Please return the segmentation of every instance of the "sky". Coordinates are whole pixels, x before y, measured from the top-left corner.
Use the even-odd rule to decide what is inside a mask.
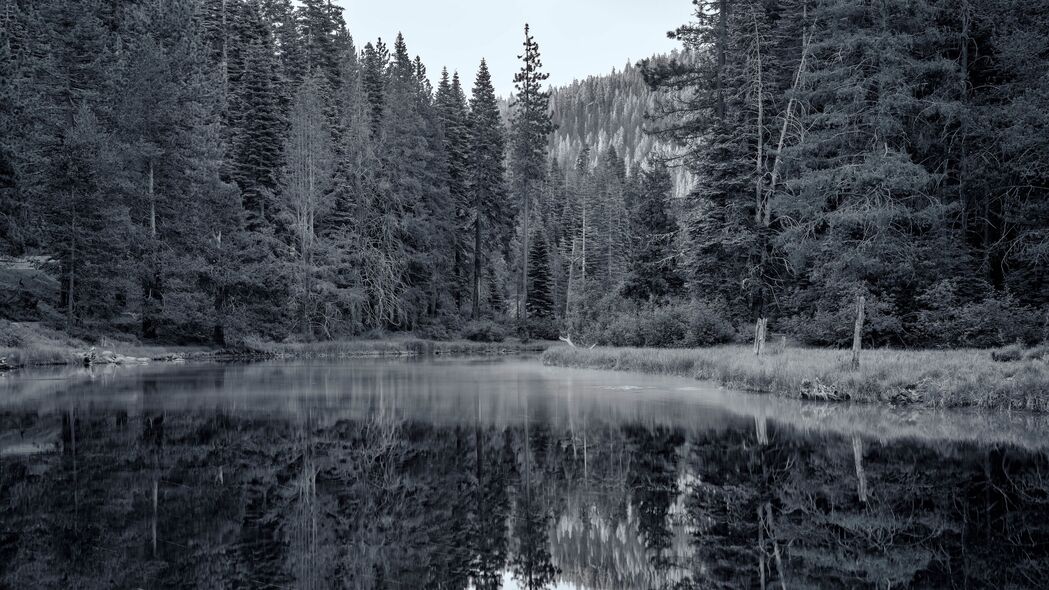
[[[481,58],[487,59],[497,93],[504,96],[513,91],[512,76],[519,66],[517,57],[522,51],[524,23],[528,22],[540,47],[545,69],[551,75],[548,83],[558,86],[592,75],[601,75],[654,54],[676,49],[678,44],[666,38],[666,33],[689,20],[693,8],[690,0],[336,0],[345,9],[344,16],[358,48],[380,36],[391,46],[398,32],[403,32],[410,54],[421,56],[435,85],[443,66],[459,71],[468,95]]]

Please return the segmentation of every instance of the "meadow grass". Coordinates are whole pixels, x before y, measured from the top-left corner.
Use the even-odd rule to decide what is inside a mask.
[[[798,398],[874,403],[909,404],[940,408],[967,407],[1021,410],[1049,412],[1049,362],[1032,358],[1011,362],[994,362],[989,350],[905,350],[875,349],[862,352],[860,369],[852,370],[849,365],[850,351],[787,347],[758,358],[751,347],[737,345],[695,349],[577,348],[558,346],[544,352],[542,359],[547,365],[667,374],[714,381],[731,388]]]

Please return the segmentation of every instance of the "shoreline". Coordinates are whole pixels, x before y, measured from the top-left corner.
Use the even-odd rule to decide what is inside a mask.
[[[501,356],[525,353],[540,353],[556,343],[545,341],[522,342],[513,338],[502,342],[476,342],[465,340],[433,340],[404,336],[394,336],[386,339],[349,340],[303,343],[250,342],[239,347],[215,348],[204,346],[170,345],[139,345],[131,343],[114,343],[103,345],[95,345],[70,338],[62,342],[51,341],[36,345],[8,347],[0,347],[0,373],[37,367],[51,367],[89,365],[136,365],[158,363],[259,361],[271,359],[334,359],[437,356]]]
[[[831,402],[848,402],[935,409],[964,408],[1049,413],[1049,360],[1027,359],[1010,362],[994,362],[991,350],[900,350],[876,349],[864,351],[859,371],[849,369],[849,350],[788,348],[757,358],[749,346],[728,345],[693,349],[607,348],[586,349],[558,346],[545,350],[540,358],[544,365],[670,375],[714,382],[729,388],[796,399]]]

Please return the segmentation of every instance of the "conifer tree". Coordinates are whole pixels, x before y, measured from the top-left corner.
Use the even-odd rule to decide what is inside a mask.
[[[516,93],[511,108],[510,156],[509,161],[512,189],[520,208],[520,232],[519,281],[517,291],[517,313],[520,320],[527,319],[527,295],[528,257],[532,206],[541,192],[547,167],[548,139],[554,129],[549,112],[550,95],[542,86],[549,77],[544,71],[538,44],[530,33],[530,26],[525,24],[524,54],[518,56],[522,63],[521,69],[514,77]]]
[[[283,195],[290,213],[294,237],[294,249],[297,255],[299,281],[295,295],[298,300],[303,337],[312,338],[317,309],[322,304],[315,300],[315,291],[318,226],[330,211],[330,189],[334,168],[334,151],[328,105],[330,93],[325,73],[319,69],[304,79],[293,101],[290,114],[290,131],[284,147],[285,172],[283,182]]]
[[[441,125],[443,148],[447,162],[447,175],[445,180],[448,185],[449,197],[455,212],[453,238],[453,297],[457,310],[462,308],[469,283],[465,269],[470,242],[468,214],[471,207],[467,186],[469,153],[469,116],[468,107],[457,72],[450,79],[447,69],[443,69],[435,99],[435,108]]]
[[[471,213],[473,236],[473,319],[480,318],[480,292],[485,253],[491,253],[494,245],[506,246],[509,233],[506,229],[513,210],[509,205],[506,195],[504,159],[505,141],[502,120],[486,62],[482,59],[475,81],[470,102],[469,125],[469,138],[467,160],[467,189],[472,209]]]
[[[552,291],[552,281],[547,244],[542,231],[536,231],[531,242],[529,253],[529,278],[528,317],[536,319],[551,319],[554,314],[554,305]]]
[[[281,107],[281,84],[272,37],[262,18],[259,7],[249,3],[240,17],[238,45],[241,70],[235,79],[231,74],[232,111],[231,122],[233,139],[232,156],[232,175],[240,188],[252,227],[258,229],[273,225],[276,216],[274,196],[279,186],[279,173],[282,168],[282,149],[286,123]]]
[[[327,78],[328,85],[333,88],[337,87],[339,80],[339,64],[347,37],[342,16],[342,8],[327,0],[303,0],[298,19],[302,46],[304,73],[310,73],[316,70],[322,71]]]
[[[385,103],[385,88],[386,78],[385,74],[389,61],[389,52],[380,38],[375,44],[367,43],[363,49],[362,64],[362,92],[369,106],[369,121],[373,139],[377,139],[382,125]]]
[[[624,295],[636,301],[652,301],[664,299],[679,292],[684,282],[678,273],[675,246],[677,224],[668,211],[668,200],[672,190],[672,182],[668,169],[663,162],[656,160],[650,164],[650,168],[641,172],[641,180],[637,201],[631,208],[631,227],[635,247],[632,253],[623,290]]]

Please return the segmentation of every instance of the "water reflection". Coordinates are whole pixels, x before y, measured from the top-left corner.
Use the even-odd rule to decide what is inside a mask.
[[[750,413],[697,399],[696,393],[675,391],[676,381],[634,379],[643,393],[598,374],[542,371],[531,365],[425,365],[363,363],[350,366],[195,367],[65,379],[33,392],[23,389],[0,413],[0,587],[113,588],[549,588],[1042,587],[1049,574],[1049,460],[1042,448],[999,441],[876,436],[857,428],[818,429],[800,420],[768,418],[769,406]]]

